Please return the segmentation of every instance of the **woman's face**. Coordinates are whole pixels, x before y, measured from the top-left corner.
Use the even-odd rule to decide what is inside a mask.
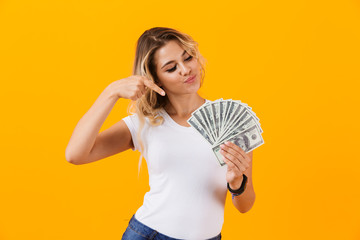
[[[167,94],[181,95],[186,94],[196,93],[200,87],[200,69],[201,67],[197,60],[189,54],[180,46],[176,40],[171,40],[165,45],[156,51],[154,56],[156,65],[156,70],[159,81],[158,85],[162,87]],[[189,77],[192,77],[195,76],[194,80],[187,81]]]

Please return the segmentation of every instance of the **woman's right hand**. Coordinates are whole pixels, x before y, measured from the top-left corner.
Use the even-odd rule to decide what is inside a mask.
[[[130,99],[134,101],[135,101],[140,98],[144,94],[145,94],[147,88],[149,88],[153,90],[163,96],[165,96],[165,92],[158,86],[147,78],[143,76],[137,75],[134,75],[115,81],[111,83],[108,87],[113,95],[117,96],[119,98],[123,98]]]

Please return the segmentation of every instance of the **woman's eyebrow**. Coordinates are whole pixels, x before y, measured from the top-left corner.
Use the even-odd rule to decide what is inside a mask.
[[[162,66],[161,69],[163,68],[167,65],[173,62],[174,62],[174,60],[170,60],[172,61],[169,61]],[[186,51],[185,49],[181,56],[185,55]]]

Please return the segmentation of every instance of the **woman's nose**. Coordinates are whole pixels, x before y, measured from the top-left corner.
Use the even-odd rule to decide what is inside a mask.
[[[188,75],[190,72],[191,70],[192,69],[184,64],[181,64],[181,71],[182,75]]]

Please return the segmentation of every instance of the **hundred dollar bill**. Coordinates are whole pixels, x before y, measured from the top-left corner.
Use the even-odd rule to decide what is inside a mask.
[[[212,107],[213,104],[209,104],[205,106],[204,105],[203,111],[206,116],[205,117],[207,120],[208,118],[209,127],[213,133],[216,140],[218,138],[216,128],[215,118],[214,113]]]
[[[257,126],[258,125],[253,125],[252,127],[240,133],[234,137],[230,139],[226,140],[232,142],[241,148],[247,153],[264,144],[264,141]],[[220,146],[222,143],[215,146],[212,149],[222,167],[225,164],[223,160],[223,156],[220,152],[221,149]]]
[[[206,102],[197,109],[191,113],[191,117],[194,118],[196,118],[201,125],[208,133],[208,135],[210,135],[210,131],[209,127],[205,122],[205,120],[200,112],[201,109],[210,104],[210,101],[209,101],[207,102]],[[213,140],[215,140],[214,137]]]
[[[193,114],[191,118],[195,118],[197,120],[198,124],[198,125],[202,127],[202,129],[204,129],[206,133],[214,144],[215,140],[215,139],[213,135],[212,133],[211,135],[211,131],[208,126],[208,125],[200,112],[201,111],[196,111],[198,112],[193,112]],[[189,124],[191,125],[190,121]]]
[[[198,121],[196,118],[190,118],[186,121],[194,128],[212,145],[214,144],[214,143],[210,137],[207,133],[207,132]]]
[[[245,106],[255,118],[259,123],[259,119],[256,115],[255,112],[253,112],[251,107],[249,106],[248,105],[248,104],[240,102],[242,101],[237,100],[235,100]]]
[[[247,109],[242,109],[244,110],[240,112],[237,117],[235,117],[231,124],[231,127],[228,127],[221,137],[217,139],[215,144],[224,141],[225,138],[230,138],[231,136],[229,135],[236,135],[236,134],[241,132],[255,124],[259,126],[260,133],[264,132],[263,131],[260,126],[260,124],[255,118]],[[251,118],[251,122],[249,122],[250,117]]]
[[[245,130],[250,128],[255,125],[257,125],[258,128],[261,135],[262,131],[262,130],[258,123],[254,118],[252,115],[248,115],[248,116],[245,121],[241,124],[237,125],[237,127],[236,127],[225,135],[223,139],[220,140],[213,144],[215,145],[218,143],[224,142],[227,140],[225,139],[230,139],[234,137]]]
[[[218,100],[214,101],[211,105],[212,111],[214,116],[215,124],[215,132],[217,136],[218,139],[220,135],[220,123],[221,125],[220,120],[221,120],[220,115],[220,102],[221,101]]]
[[[261,134],[263,131],[260,126],[259,118],[256,115],[248,105],[238,100],[226,99],[228,100],[218,99],[218,100],[206,102],[192,113],[190,119],[188,119],[188,123],[193,127],[202,135],[211,146],[221,166],[225,164],[219,151],[220,150],[219,146],[226,141],[232,141],[247,152],[252,150],[264,143]]]
[[[202,107],[204,108],[200,108],[198,112],[203,120],[208,130],[210,135],[212,136],[214,140],[217,138],[213,129],[212,124],[212,119],[210,118],[211,114],[211,113],[208,112],[206,106]],[[196,114],[198,113],[194,113],[194,115]]]
[[[237,122],[240,116],[241,116],[246,112],[246,108],[240,104],[238,103],[234,103],[233,112],[229,118],[229,119],[226,125],[223,130],[221,136],[217,139],[220,140],[229,130],[230,129],[234,127],[235,122]]]
[[[223,120],[222,131],[222,133],[228,124],[228,121],[234,109],[235,102],[231,99],[227,100],[225,100],[225,106],[226,106],[225,110],[225,114]]]
[[[223,101],[221,101],[220,104],[220,127],[219,125],[220,129],[219,131],[221,136],[222,132],[222,131],[225,119],[226,111],[228,104],[227,106],[227,101],[225,100]]]

